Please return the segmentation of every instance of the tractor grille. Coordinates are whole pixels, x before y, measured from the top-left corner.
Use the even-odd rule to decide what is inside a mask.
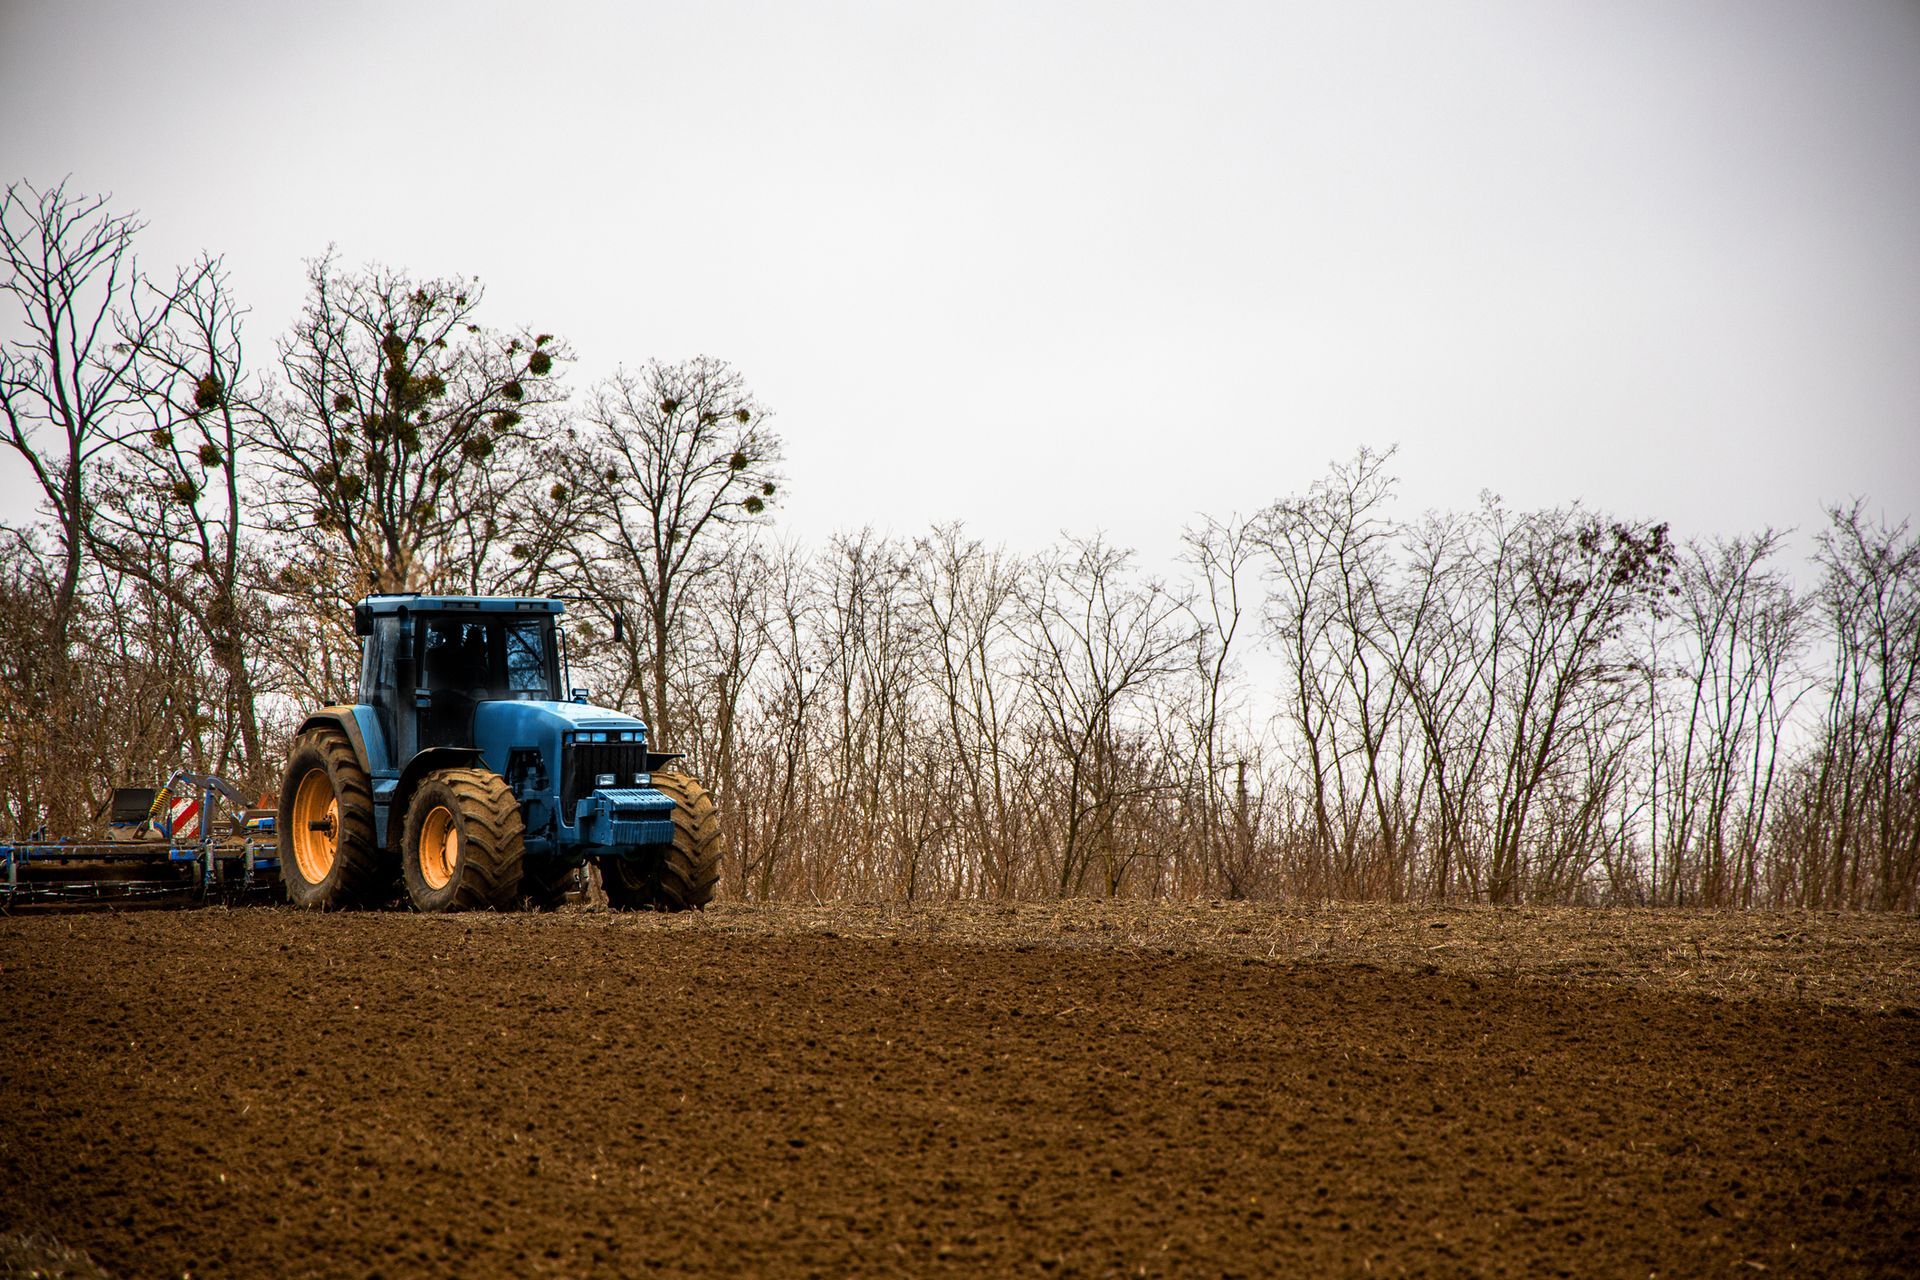
[[[670,820],[622,821],[616,820],[611,823],[609,842],[616,847],[629,848],[639,846],[672,844],[674,836],[674,823]]]
[[[574,742],[563,746],[561,794],[562,798],[561,818],[569,825],[573,824],[578,802],[595,790],[594,778],[601,774],[615,774],[617,787],[631,787],[635,775],[647,772],[649,753],[645,743],[598,743]]]

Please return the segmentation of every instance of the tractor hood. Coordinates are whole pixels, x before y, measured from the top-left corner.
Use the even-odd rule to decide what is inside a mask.
[[[529,831],[551,830],[553,820],[572,830],[590,808],[610,822],[623,816],[598,799],[626,797],[629,790],[646,787],[656,758],[649,750],[645,722],[624,713],[570,702],[497,700],[479,703],[474,714],[474,741],[487,767],[503,776],[521,800]],[[614,842],[621,833],[610,827],[593,836],[596,843]]]
[[[645,723],[638,718],[619,711],[572,702],[544,701],[492,701],[482,704],[482,712],[503,712],[528,711],[557,721],[563,729],[589,728],[600,729],[646,730]]]
[[[484,701],[476,707],[474,723],[475,745],[480,748],[489,766],[504,773],[507,753],[516,748],[533,748],[554,759],[564,736],[572,740],[646,743],[647,725],[636,717],[616,711],[568,701]]]

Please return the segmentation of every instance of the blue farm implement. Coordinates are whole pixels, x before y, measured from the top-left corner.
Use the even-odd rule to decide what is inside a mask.
[[[271,812],[248,808],[244,795],[224,778],[181,771],[162,788],[118,788],[114,793],[104,840],[71,839],[0,842],[5,875],[0,905],[13,906],[136,901],[240,901],[272,894],[278,885],[279,869]]]

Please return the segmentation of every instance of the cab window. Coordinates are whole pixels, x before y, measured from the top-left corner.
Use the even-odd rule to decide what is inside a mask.
[[[508,692],[513,695],[545,699],[551,697],[550,674],[551,667],[547,625],[543,622],[516,622],[505,626],[505,661]]]

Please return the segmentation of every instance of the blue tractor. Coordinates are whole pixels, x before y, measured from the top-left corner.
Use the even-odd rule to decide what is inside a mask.
[[[437,911],[558,906],[582,864],[595,863],[610,904],[617,908],[683,910],[706,906],[718,878],[718,821],[713,801],[693,778],[669,766],[680,757],[651,750],[643,721],[589,704],[585,690],[563,690],[559,599],[409,595],[369,596],[353,610],[363,653],[357,704],[326,707],[306,718],[291,746],[276,817],[283,884],[292,903],[321,910],[392,902],[400,885],[416,910]]]

